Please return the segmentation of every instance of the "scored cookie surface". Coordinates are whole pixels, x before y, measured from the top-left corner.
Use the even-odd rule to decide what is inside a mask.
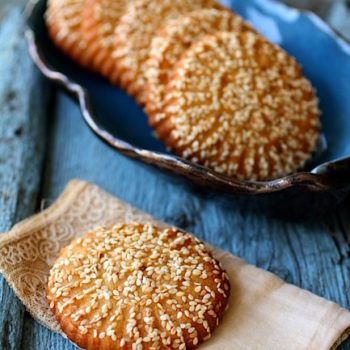
[[[90,68],[90,60],[89,55],[86,54],[87,44],[84,39],[81,30],[82,14],[85,4],[85,0],[49,0],[47,6],[45,17],[49,35],[53,41],[62,51],[76,62],[87,68]]]
[[[127,89],[128,93],[136,97],[137,101],[141,104],[145,104],[145,78],[146,64],[152,39],[159,28],[161,28],[167,21],[192,11],[204,8],[223,8],[214,0],[135,0],[129,4],[126,14],[121,18],[120,22],[116,28],[116,48],[113,55],[116,60],[116,70],[121,79],[121,83],[122,87]]]
[[[166,90],[164,112],[166,117],[157,127],[156,132],[169,148],[179,155],[224,174],[246,180],[262,180],[278,178],[302,168],[315,149],[319,135],[320,126],[318,102],[311,84],[302,74],[301,69],[297,62],[285,52],[259,35],[252,32],[236,33],[223,32],[207,36],[192,46],[175,67]]]
[[[167,229],[156,227],[150,224],[135,224],[119,224],[109,228],[99,228],[89,232],[63,249],[58,259],[50,271],[47,293],[48,302],[64,333],[81,348],[106,350],[129,349],[194,349],[201,342],[209,338],[219,322],[227,306],[230,288],[227,276],[218,263],[211,255],[204,244],[191,235],[173,228]]]
[[[115,29],[119,22],[120,18],[124,15],[130,0],[86,0],[86,4],[82,16],[82,34],[87,44],[87,55],[89,55],[94,69],[110,80],[114,84],[118,82],[118,77],[115,73],[115,61],[112,56],[115,43]]]
[[[190,47],[192,43],[199,39],[204,35],[214,33],[218,31],[253,31],[252,27],[240,17],[232,12],[214,9],[204,9],[189,13],[189,14],[170,21],[158,32],[156,37],[153,39],[147,63],[146,77],[147,82],[146,89],[146,110],[149,120],[150,125],[155,128],[165,115],[162,113],[165,88],[169,81],[169,77],[173,68],[186,50]]]

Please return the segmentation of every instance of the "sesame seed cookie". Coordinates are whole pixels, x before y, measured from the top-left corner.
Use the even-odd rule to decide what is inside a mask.
[[[50,272],[47,293],[47,297],[50,307],[68,338],[84,349],[116,350],[123,349],[194,349],[200,343],[210,337],[227,307],[230,290],[228,278],[218,262],[213,258],[203,243],[191,235],[174,228],[162,228],[147,224],[134,223],[98,228],[87,233],[64,248]]]
[[[88,69],[90,66],[90,61],[88,55],[86,55],[86,50],[87,46],[85,41],[83,38],[81,30],[82,13],[85,5],[85,0],[49,0],[47,6],[45,17],[49,35],[57,47],[58,47],[67,55],[75,61]]]
[[[157,123],[163,119],[164,115],[162,112],[165,87],[169,81],[169,77],[173,68],[183,54],[191,45],[191,44],[205,35],[214,33],[218,31],[253,31],[252,27],[239,16],[229,11],[225,11],[214,9],[204,9],[199,11],[195,11],[186,15],[168,22],[163,29],[158,32],[157,36],[153,39],[147,64],[146,79],[147,77],[146,94],[146,111],[149,118],[149,122],[152,127],[156,127]]]
[[[118,83],[118,76],[115,70],[115,61],[112,56],[115,42],[115,28],[118,24],[120,19],[125,12],[130,0],[86,0],[86,5],[83,12],[82,19],[82,33],[84,38],[87,43],[87,54],[90,55],[94,70],[99,72],[113,83]]]
[[[136,97],[137,100],[142,106],[145,102],[145,95],[144,91],[145,79],[146,63],[152,39],[159,28],[160,28],[169,20],[192,11],[204,8],[223,8],[214,0],[136,0],[131,2],[125,15],[120,19],[120,23],[116,28],[116,48],[113,54],[116,60],[116,68],[121,80],[122,87],[126,89],[128,93]]]
[[[166,90],[164,106],[165,119],[156,127],[157,135],[164,140],[167,146],[177,154],[197,163],[213,169],[218,172],[246,180],[262,180],[278,178],[302,168],[315,149],[319,136],[320,126],[318,101],[311,83],[303,77],[301,69],[297,62],[284,51],[253,32],[234,33],[230,32],[223,32],[204,37],[189,49],[175,67]]]

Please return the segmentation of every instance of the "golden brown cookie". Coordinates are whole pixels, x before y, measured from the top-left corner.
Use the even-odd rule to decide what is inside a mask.
[[[117,72],[121,79],[121,83],[122,87],[127,89],[128,93],[136,97],[137,101],[141,104],[145,104],[145,80],[146,62],[148,58],[149,49],[153,38],[158,29],[162,27],[167,21],[192,11],[204,8],[223,8],[214,0],[134,0],[128,7],[127,13],[122,17],[119,24],[116,28],[116,48],[113,55],[116,60],[116,66]]]
[[[311,84],[302,74],[301,69],[297,62],[284,51],[253,32],[234,33],[222,32],[205,37],[190,48],[176,66],[166,89],[164,108],[165,118],[156,128],[158,136],[165,141],[166,145],[177,154],[197,163],[213,169],[221,173],[247,180],[259,180],[274,179],[298,170],[304,166],[314,150],[319,136],[320,124],[317,98]]]
[[[68,338],[84,349],[114,350],[125,349],[194,349],[200,343],[209,338],[219,322],[227,306],[230,288],[227,276],[218,263],[211,255],[204,244],[191,235],[173,228],[161,228],[148,224],[136,224],[121,224],[107,228],[98,228],[87,233],[64,248],[51,270],[48,285],[47,296],[50,307]]]
[[[130,0],[86,0],[86,4],[82,16],[82,33],[87,45],[87,53],[91,58],[92,65],[94,70],[99,72],[113,83],[118,83],[118,77],[115,70],[115,61],[112,56],[115,44],[115,28],[118,24],[120,19],[125,12]]]
[[[85,5],[85,0],[48,0],[47,9],[45,17],[49,35],[55,44],[57,46],[67,55],[75,61],[85,67],[90,69],[90,57],[86,53],[87,44],[83,38],[81,30],[82,13]]]
[[[151,127],[156,127],[158,122],[165,116],[162,112],[163,108],[164,92],[174,65],[178,62],[184,52],[196,41],[206,34],[211,34],[220,31],[253,31],[252,27],[239,16],[229,11],[213,9],[202,9],[204,10],[195,11],[168,22],[163,29],[158,32],[156,37],[153,39],[147,64],[146,78],[147,82],[146,89],[146,110]]]

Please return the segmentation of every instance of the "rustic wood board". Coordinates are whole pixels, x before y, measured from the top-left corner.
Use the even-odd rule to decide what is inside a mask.
[[[96,138],[82,121],[77,105],[63,93],[58,92],[46,117],[49,85],[41,79],[28,58],[22,34],[22,13],[15,7],[0,24],[0,224],[0,231],[5,231],[17,221],[39,209],[42,199],[54,200],[70,179],[75,177],[90,180],[123,199],[159,218],[193,232],[208,242],[228,250],[252,263],[275,273],[285,280],[338,303],[350,309],[350,280],[349,276],[350,258],[350,202],[345,203],[336,211],[321,219],[314,219],[307,223],[292,223],[266,217],[260,213],[258,206],[252,214],[236,204],[209,196],[183,182],[117,154]],[[0,279],[0,349],[40,350],[45,349],[66,350],[76,348],[62,337],[50,332],[33,320],[25,311],[4,281]],[[341,348],[350,350],[350,342]]]
[[[77,105],[68,97],[58,92],[56,113],[51,120],[49,142],[42,197],[49,200],[56,198],[70,179],[76,177],[92,181],[114,194],[159,218],[193,232],[206,241],[228,250],[250,262],[275,273],[286,280],[336,302],[345,307],[350,308],[350,298],[348,292],[350,288],[349,269],[350,206],[347,202],[337,211],[322,219],[312,220],[307,223],[290,223],[266,217],[257,212],[253,214],[241,208],[208,196],[185,184],[151,168],[118,155],[98,140],[82,122]],[[25,320],[23,349],[39,349],[44,338],[46,344],[56,349],[69,349],[73,346],[62,338],[47,331],[27,317]]]
[[[45,139],[46,107],[48,96],[44,91],[43,79],[33,66],[29,58],[23,36],[23,19],[22,10],[18,8],[12,8],[5,19],[1,22],[0,31],[0,181],[0,232],[7,231],[15,223],[31,214],[35,210],[37,197],[40,186]],[[1,277],[0,282],[0,349],[15,349],[19,347],[22,334],[24,308]],[[47,83],[44,88],[47,90]]]

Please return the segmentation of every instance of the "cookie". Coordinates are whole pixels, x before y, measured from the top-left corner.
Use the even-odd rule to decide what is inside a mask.
[[[157,31],[169,20],[190,12],[204,8],[223,8],[214,0],[136,0],[131,2],[125,15],[120,19],[120,23],[116,28],[116,48],[113,54],[116,60],[116,69],[121,81],[121,86],[127,90],[129,94],[133,95],[142,106],[145,102],[145,94],[144,90],[145,80],[146,63],[152,39]]]
[[[87,44],[87,53],[90,57],[94,70],[100,73],[107,78],[114,84],[118,83],[118,77],[115,73],[115,61],[112,54],[114,49],[115,39],[115,29],[126,10],[129,0],[86,0],[86,4],[82,16],[82,26],[81,28],[84,39]]]
[[[51,270],[47,290],[47,297],[50,307],[68,338],[84,349],[114,350],[125,349],[192,349],[211,336],[227,307],[230,290],[228,278],[218,262],[213,258],[203,243],[191,235],[174,228],[162,228],[147,224],[134,223],[98,228],[87,233],[64,248]]]
[[[207,34],[211,34],[220,31],[253,31],[252,27],[237,15],[229,11],[225,11],[214,9],[204,9],[199,11],[195,11],[179,18],[168,22],[164,28],[160,30],[157,36],[153,39],[147,64],[146,76],[147,80],[146,91],[146,112],[149,118],[149,122],[152,127],[156,127],[158,122],[160,122],[165,115],[162,113],[165,87],[169,81],[169,77],[174,66],[191,44]]]
[[[53,42],[58,47],[67,55],[75,61],[86,68],[90,68],[90,57],[86,53],[87,45],[82,35],[81,28],[82,14],[85,4],[85,0],[49,0],[45,16],[49,35]]]
[[[253,32],[234,33],[230,32],[222,32],[204,37],[189,49],[175,67],[166,90],[164,106],[165,119],[156,127],[157,135],[177,154],[194,162],[213,169],[218,172],[245,180],[262,180],[275,179],[303,168],[315,149],[320,129],[318,101],[311,83],[303,77],[301,69],[297,62],[284,51]]]

